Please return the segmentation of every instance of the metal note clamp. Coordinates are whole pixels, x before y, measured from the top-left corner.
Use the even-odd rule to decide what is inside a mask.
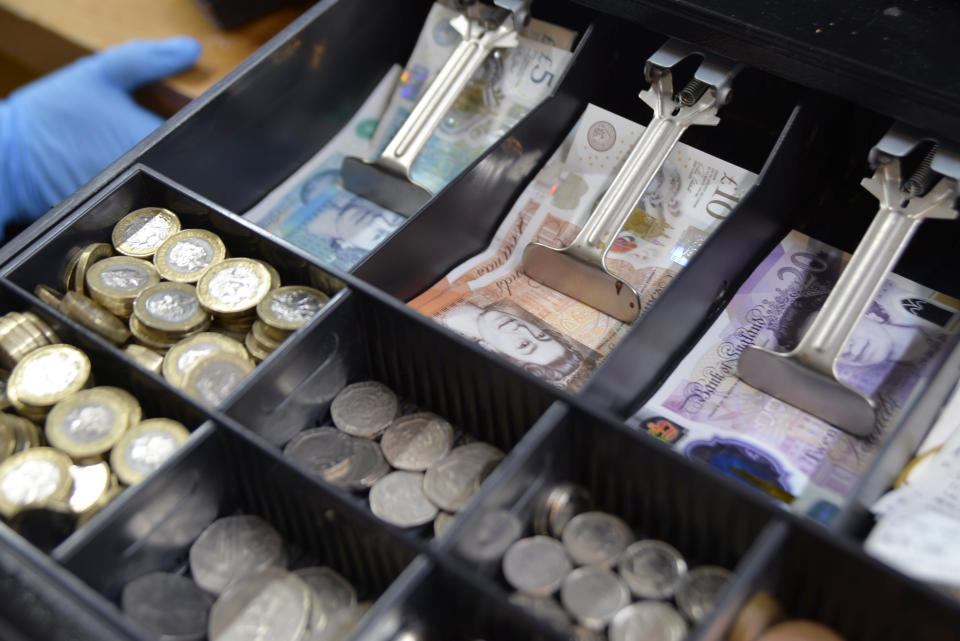
[[[654,110],[653,118],[581,230],[569,247],[559,249],[533,242],[524,249],[523,268],[528,276],[624,322],[634,322],[641,311],[639,294],[630,284],[610,272],[605,265],[605,257],[644,193],[687,128],[693,125],[715,126],[719,121],[717,110],[729,100],[731,83],[740,66],[732,61],[697,51],[692,45],[671,39],[648,59],[645,68],[645,77],[652,85],[638,96]],[[674,92],[672,69],[683,60],[698,53],[704,57],[692,80],[678,92]]]
[[[430,200],[433,194],[413,180],[411,170],[415,160],[474,73],[484,62],[490,53],[499,49],[519,46],[518,32],[529,19],[529,0],[496,0],[495,7],[472,3],[458,16],[449,22],[463,38],[414,107],[402,125],[378,157],[369,162],[352,156],[344,159],[341,169],[342,180],[348,190],[402,215],[411,216]]]
[[[738,374],[745,382],[852,434],[863,436],[873,432],[876,421],[876,403],[871,397],[840,381],[837,375],[837,362],[860,320],[922,221],[927,218],[956,219],[958,215],[958,182],[960,178],[960,155],[942,149],[903,127],[894,127],[871,151],[869,160],[875,168],[874,176],[862,180],[862,185],[879,200],[879,210],[822,308],[796,348],[789,352],[779,353],[754,346],[748,347],[739,357]]]

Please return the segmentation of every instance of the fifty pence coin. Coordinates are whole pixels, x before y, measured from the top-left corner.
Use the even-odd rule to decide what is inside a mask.
[[[489,444],[476,442],[460,446],[454,449],[441,460],[427,470],[424,482],[424,492],[432,502],[445,511],[454,512],[461,510],[475,493],[483,481],[504,457],[503,452]]]
[[[147,207],[133,211],[122,218],[114,227],[111,238],[113,245],[117,251],[123,254],[140,258],[148,258],[152,256],[160,245],[170,236],[179,231],[181,226],[178,217],[170,210],[159,207]]]
[[[121,593],[121,606],[125,614],[153,635],[165,640],[188,641],[200,641],[206,636],[208,615],[213,599],[194,584],[189,578],[162,572],[154,572],[137,578],[127,584]]]
[[[423,474],[403,471],[395,471],[385,476],[375,483],[370,491],[369,500],[372,512],[380,518],[399,527],[413,527],[425,524],[431,521],[437,516],[438,508],[426,498],[423,492]]]
[[[281,568],[269,567],[237,581],[222,593],[209,612],[208,635],[210,641],[300,641],[307,630],[312,599],[310,588],[295,575]]]
[[[284,455],[291,460],[312,474],[330,480],[342,472],[338,468],[353,454],[353,444],[352,437],[332,427],[321,427],[302,431],[291,439],[284,448]],[[329,472],[331,478],[326,478]]]
[[[190,567],[193,578],[201,588],[214,594],[219,594],[230,584],[240,579],[253,575],[266,568],[286,566],[286,558],[281,537],[268,523],[253,515],[238,515],[219,519],[206,528],[191,546],[189,554]]]
[[[731,571],[718,566],[700,566],[686,573],[676,593],[676,602],[681,611],[692,621],[698,623],[704,619],[713,608],[718,595],[732,575]]]
[[[293,573],[308,585],[315,597],[310,617],[311,623],[310,627],[313,634],[326,627],[330,620],[340,612],[351,609],[357,605],[357,596],[355,588],[348,580],[331,568],[318,566],[299,569]]]
[[[423,471],[441,460],[452,448],[454,431],[450,423],[441,417],[430,412],[420,412],[396,418],[383,434],[380,443],[385,457],[394,468],[411,471]]]
[[[563,482],[549,487],[539,495],[534,507],[533,516],[533,527],[536,534],[560,538],[564,527],[574,516],[592,509],[592,499],[587,489],[575,483]]]
[[[185,372],[182,388],[185,392],[211,406],[217,407],[240,386],[247,375],[253,371],[254,365],[250,360],[232,353],[220,351],[208,354],[197,359]]]
[[[507,582],[517,590],[536,596],[548,596],[557,591],[572,568],[563,546],[554,539],[540,535],[519,540],[512,544],[503,556],[502,569]]]
[[[604,512],[595,511],[583,513],[573,518],[563,529],[562,540],[571,559],[578,565],[599,565],[607,567],[616,562],[633,538],[630,528],[622,519]]]
[[[498,560],[503,556],[508,548],[515,542],[520,539],[523,533],[523,524],[519,518],[509,511],[500,509],[486,510],[476,517],[457,543],[457,549],[462,557],[476,563],[484,563]]]
[[[615,615],[610,625],[608,633],[609,641],[681,641],[686,637],[688,629],[686,621],[674,607],[666,603],[657,601],[643,601],[626,606]]]
[[[260,320],[269,326],[279,330],[294,331],[305,324],[318,313],[322,306],[329,301],[329,297],[324,293],[314,288],[303,286],[285,286],[271,290],[260,302],[257,306],[257,314]]]
[[[128,486],[139,483],[171,456],[189,438],[189,431],[180,423],[168,418],[156,418],[143,421],[128,430],[111,450],[110,463],[121,482]]]
[[[561,590],[561,602],[580,624],[592,630],[603,630],[618,612],[630,602],[630,594],[628,589],[616,575],[607,569],[597,566],[585,566],[572,571],[564,580]]]
[[[171,282],[195,283],[209,266],[225,259],[227,251],[222,240],[214,233],[201,229],[186,229],[169,236],[157,249],[153,259],[158,271],[163,278]]]
[[[687,570],[686,561],[676,549],[662,541],[649,539],[632,543],[621,556],[618,566],[620,575],[635,596],[642,599],[668,600],[674,596]]]
[[[434,524],[433,528],[435,538],[442,538],[454,521],[455,515],[445,512],[439,512],[437,516],[434,520]]]
[[[399,405],[396,395],[387,386],[375,381],[365,381],[348,385],[334,398],[330,409],[332,419],[336,427],[352,435],[367,438],[375,438],[388,427],[396,416]]]

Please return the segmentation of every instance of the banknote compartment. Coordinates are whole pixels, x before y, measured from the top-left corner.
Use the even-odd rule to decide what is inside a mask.
[[[234,212],[246,211],[326,144],[345,125],[393,64],[405,65],[432,4],[432,0],[390,3],[373,0],[341,0],[316,6],[256,55],[256,59],[232,80],[228,91],[222,91],[142,156],[144,162]],[[574,30],[582,37],[589,27],[593,12],[570,2],[534,1],[531,16]]]
[[[103,599],[117,603],[123,587],[130,580],[152,571],[188,572],[188,551],[195,538],[216,518],[237,514],[256,514],[271,524],[283,536],[290,568],[327,564],[347,578],[357,589],[359,601],[375,600],[417,555],[415,549],[378,526],[375,518],[329,493],[295,469],[277,453],[265,450],[257,441],[243,435],[239,428],[217,424],[207,437],[163,473],[146,481],[133,498],[92,536],[62,551],[58,559],[65,568],[87,583]],[[113,620],[123,619],[127,626],[135,628],[113,604],[104,609]],[[141,631],[134,638],[148,638]]]

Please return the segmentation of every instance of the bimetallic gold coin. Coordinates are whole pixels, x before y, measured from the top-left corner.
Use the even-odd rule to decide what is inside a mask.
[[[264,360],[271,354],[273,350],[259,343],[252,332],[246,335],[244,341],[244,345],[249,353],[259,362]]]
[[[321,291],[306,286],[286,286],[270,291],[257,306],[257,315],[262,322],[279,330],[294,331],[305,324],[318,313],[321,307],[329,301],[329,297]]]
[[[266,326],[259,320],[252,325],[250,332],[255,340],[261,345],[272,351],[278,348],[282,343],[284,339],[278,340],[269,335],[265,330]]]
[[[189,432],[182,424],[171,419],[158,418],[146,420],[130,429],[113,448],[110,457],[110,464],[121,482],[127,485],[132,485],[138,483],[170,457],[189,437]]]
[[[4,413],[0,413],[0,422],[8,426],[15,436],[16,442],[15,452],[23,451],[32,447],[38,447],[41,443],[40,429],[31,421],[23,417]]]
[[[129,321],[129,328],[135,339],[145,346],[155,350],[164,352],[178,342],[180,336],[171,336],[165,333],[145,327],[139,321],[136,315],[131,315]]]
[[[241,385],[245,377],[253,371],[255,365],[248,359],[229,352],[215,352],[197,359],[184,373],[184,380],[181,388],[188,394],[212,407],[218,406]]]
[[[163,332],[178,334],[192,331],[210,321],[208,312],[202,308],[193,285],[185,283],[161,282],[142,291],[134,301],[134,315],[141,324],[147,328]]]
[[[257,333],[275,342],[281,343],[294,333],[293,331],[276,329],[258,319],[254,324],[258,327]]]
[[[133,302],[140,292],[149,287],[160,282],[160,277],[152,263],[141,259],[124,256],[117,256],[104,259],[91,266],[86,275],[87,287],[91,297],[113,313],[123,317],[129,316],[132,310]]]
[[[69,506],[72,511],[88,518],[106,503],[111,490],[116,484],[116,478],[108,464],[104,460],[90,465],[72,465],[69,470],[73,483],[73,488],[69,500]]]
[[[26,356],[12,370],[8,384],[7,391],[11,401],[16,406],[18,402],[27,407],[44,408],[55,404],[67,396],[83,388],[88,382],[90,375],[90,362],[85,353],[73,346],[64,344],[56,344],[39,348]]]
[[[114,343],[120,345],[126,342],[131,335],[125,323],[99,303],[84,295],[76,292],[67,292],[59,302],[59,310],[70,318]]]
[[[61,278],[60,283],[66,292],[73,289],[76,275],[76,268],[82,249],[78,247],[72,247],[67,253],[65,266],[61,274]]]
[[[113,447],[130,425],[131,409],[126,399],[116,393],[115,388],[92,388],[74,393],[58,403],[51,409],[46,419],[45,435],[48,443],[71,456],[75,461],[102,455]]]
[[[0,512],[9,519],[22,509],[64,504],[69,500],[73,485],[69,470],[72,462],[66,454],[50,447],[37,447],[12,455],[0,464]]]
[[[61,298],[62,299],[63,295],[52,287],[44,284],[37,284],[34,290],[35,295],[43,302],[58,310]]]
[[[129,344],[124,349],[125,353],[140,366],[152,372],[159,374],[164,360],[164,356],[146,347],[136,344]]]
[[[91,265],[103,259],[114,255],[113,247],[109,244],[105,243],[93,243],[82,250],[75,268],[75,275],[71,289],[79,293],[85,293],[85,276]]]
[[[142,409],[137,398],[133,394],[122,388],[111,386],[99,386],[91,389],[97,389],[114,394],[118,400],[126,406],[128,411],[128,426],[132,426],[138,424],[142,419]]]
[[[12,367],[21,360],[29,353],[37,348],[46,344],[46,340],[41,337],[42,343],[38,343],[33,335],[20,323],[19,323],[8,330],[0,340],[0,362],[6,367]]]
[[[163,376],[175,387],[181,387],[185,372],[199,359],[209,354],[221,351],[235,354],[239,357],[249,359],[247,351],[241,343],[220,334],[209,332],[202,332],[180,341],[169,350],[163,359],[162,370]]]
[[[172,282],[194,283],[199,280],[203,273],[210,265],[220,262],[226,258],[226,248],[222,240],[214,233],[201,229],[186,229],[178,232],[167,238],[154,254],[154,263],[162,277]]]
[[[23,316],[44,335],[49,344],[61,343],[62,341],[50,325],[36,314],[37,313],[27,311],[22,313]]]
[[[170,210],[159,207],[146,207],[132,212],[123,217],[114,227],[111,238],[113,245],[120,254],[141,258],[150,258],[164,241],[172,235],[180,231],[181,225],[177,216]]]
[[[274,266],[266,262],[263,262],[264,266],[266,267],[270,274],[270,289],[272,290],[281,287],[281,279],[279,273]]]
[[[197,285],[198,296],[202,305],[211,313],[241,315],[253,310],[271,288],[271,275],[264,262],[246,258],[230,258],[211,266],[203,275]]]

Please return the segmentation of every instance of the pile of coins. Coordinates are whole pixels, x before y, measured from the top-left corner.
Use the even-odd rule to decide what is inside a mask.
[[[233,392],[258,363],[267,357],[294,331],[309,321],[329,299],[322,291],[302,286],[281,286],[279,272],[268,263],[250,258],[229,258],[224,243],[216,234],[202,229],[183,229],[176,214],[164,208],[146,207],[125,215],[112,230],[112,244],[94,243],[72,252],[62,279],[63,293],[43,284],[36,287],[37,296],[73,320],[124,348],[127,355],[146,369],[163,375],[172,385],[215,407]]]
[[[93,387],[89,357],[73,345],[46,342],[57,338],[48,325],[34,314],[13,312],[0,318],[0,348],[13,366],[5,381],[2,398],[4,409],[13,408],[19,416],[0,412],[0,514],[17,528],[33,528],[32,524],[57,522],[69,529],[86,521],[126,486],[137,483],[169,457],[189,435],[184,425],[164,418],[143,420],[140,404],[129,392],[113,386]],[[15,350],[2,341],[18,335],[12,330],[29,324],[33,328]],[[43,538],[55,542],[56,535]]]
[[[417,527],[433,522],[434,535],[440,536],[454,517],[468,503],[483,481],[504,457],[504,452],[486,443],[468,442],[465,434],[458,435],[448,421],[431,412],[417,411],[402,413],[399,400],[392,390],[377,381],[363,381],[346,386],[331,403],[331,417],[334,425],[305,430],[288,442],[284,449],[285,455],[310,473],[350,491],[369,492],[368,500],[372,512],[383,520],[400,527]]]
[[[358,603],[356,591],[349,581],[329,567],[316,566],[287,571],[287,555],[282,538],[268,523],[253,515],[238,515],[219,519],[206,528],[189,549],[189,568],[192,579],[178,574],[155,572],[136,578],[123,588],[120,604],[126,615],[158,638],[188,641],[236,641],[252,639],[272,639],[288,641],[335,641],[345,638],[369,607],[369,603]]]
[[[501,566],[504,578],[515,591],[509,600],[560,629],[571,630],[575,639],[590,640],[631,641],[638,640],[679,641],[685,638],[690,624],[701,622],[712,609],[717,595],[732,575],[727,569],[711,565],[689,569],[683,556],[667,542],[651,539],[636,540],[630,527],[618,517],[601,511],[591,511],[591,497],[585,489],[569,482],[553,486],[539,496],[533,514],[534,537],[520,538],[522,529],[517,518],[499,509],[483,516],[483,521],[457,546],[461,552],[471,547],[473,540],[485,540],[488,550],[503,551]],[[559,592],[559,603],[553,596]]]
[[[728,641],[845,641],[842,637],[830,628],[816,621],[798,619],[788,620],[787,614],[778,601],[767,592],[761,591],[754,594],[741,609],[731,626],[727,637]]]

